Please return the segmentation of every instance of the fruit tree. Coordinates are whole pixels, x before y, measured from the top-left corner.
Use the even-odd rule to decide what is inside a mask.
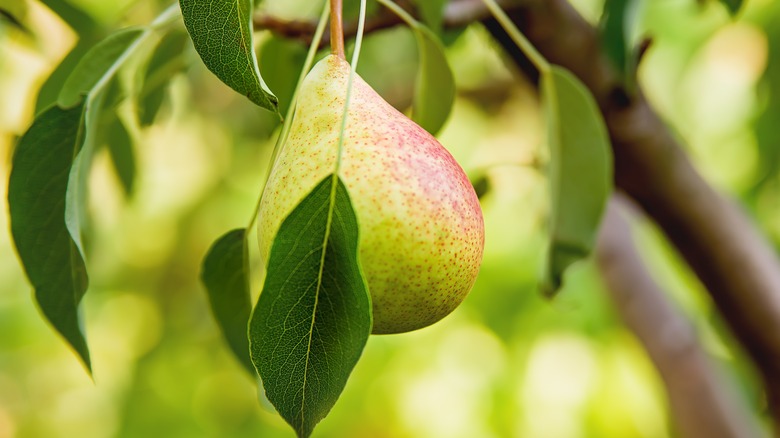
[[[764,0],[271,0],[0,0],[0,131],[9,233],[0,239],[4,290],[0,316],[0,438],[45,436],[622,437],[632,436],[759,437],[780,434],[780,130],[780,3]]]

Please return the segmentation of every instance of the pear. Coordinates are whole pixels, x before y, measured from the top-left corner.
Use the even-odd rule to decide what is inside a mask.
[[[390,105],[361,78],[355,75],[353,83],[339,174],[348,190],[359,224],[359,256],[372,300],[374,334],[407,332],[430,325],[453,311],[464,299],[472,287],[480,267],[484,243],[484,224],[479,202],[467,176],[451,155],[434,137]],[[279,154],[266,186],[260,207],[258,229],[261,256],[267,261],[273,239],[283,220],[319,182],[334,170],[350,67],[346,60],[330,54],[314,66],[303,82],[289,135]]]

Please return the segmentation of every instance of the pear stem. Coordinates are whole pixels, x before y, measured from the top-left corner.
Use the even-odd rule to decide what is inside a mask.
[[[330,16],[330,31],[331,53],[344,59],[346,59],[345,54],[344,41],[343,18],[342,16],[343,4],[342,0],[329,0],[331,9]]]

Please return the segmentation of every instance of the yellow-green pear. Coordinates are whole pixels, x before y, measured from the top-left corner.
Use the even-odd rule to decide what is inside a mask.
[[[368,285],[373,307],[373,333],[396,333],[409,331],[430,325],[447,315],[461,303],[472,287],[481,264],[484,242],[484,224],[479,202],[467,176],[451,155],[434,137],[390,105],[356,74],[353,83],[339,173],[348,190],[359,224],[359,257]],[[295,207],[324,177],[333,172],[336,159],[350,67],[346,60],[330,54],[315,65],[303,82],[289,134],[272,170],[260,206],[258,227],[261,255],[267,260],[272,241],[282,222]]]

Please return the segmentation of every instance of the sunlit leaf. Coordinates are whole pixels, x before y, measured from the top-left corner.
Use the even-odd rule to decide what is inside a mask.
[[[360,355],[371,331],[371,306],[367,288],[358,263],[358,225],[346,188],[337,176],[329,175],[293,211],[282,224],[271,249],[264,286],[250,322],[250,348],[252,360],[261,378],[268,398],[300,437],[307,437],[335,403]]]
[[[81,59],[65,82],[58,99],[59,106],[68,107],[79,102],[83,96],[91,92],[100,81],[110,77],[126,56],[131,46],[137,43],[144,31],[139,28],[131,28],[120,31],[109,36],[96,45]]]
[[[70,168],[82,138],[83,103],[67,110],[53,107],[39,115],[18,143],[13,159],[8,197],[13,239],[28,278],[35,290],[35,297],[44,315],[74,349],[89,370],[91,369],[89,352],[79,318],[78,305],[87,288],[88,280],[84,261],[66,227],[65,218],[66,194]]]
[[[252,20],[253,0],[180,0],[181,10],[184,22],[196,49],[207,68],[226,84],[258,105],[271,111],[278,112],[277,106],[278,100],[268,88],[261,77],[254,49]]]
[[[574,262],[588,256],[594,246],[601,218],[612,189],[612,159],[610,143],[606,127],[594,98],[576,77],[562,67],[552,66],[550,71],[542,76],[541,82],[544,106],[546,110],[550,148],[550,187],[552,198],[551,225],[551,239],[543,288],[546,294],[553,294],[560,287],[565,269]]]
[[[204,260],[201,272],[201,279],[207,290],[212,311],[217,322],[232,351],[241,364],[254,376],[255,370],[249,355],[248,324],[251,311],[249,284],[249,276],[247,259],[248,255],[246,244],[245,229],[235,229],[220,237],[210,248]]]

